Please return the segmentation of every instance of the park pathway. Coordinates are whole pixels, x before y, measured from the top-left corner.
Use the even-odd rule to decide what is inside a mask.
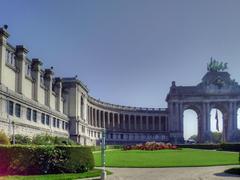
[[[107,180],[224,180],[239,180],[240,176],[236,176],[223,173],[223,171],[232,167],[237,167],[235,166],[215,166],[211,167],[194,167],[172,168],[106,168],[110,171],[113,172],[113,175],[108,176]]]

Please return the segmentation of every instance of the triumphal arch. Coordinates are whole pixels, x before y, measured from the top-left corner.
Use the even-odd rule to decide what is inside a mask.
[[[230,74],[226,71],[227,67],[227,64],[221,63],[215,60],[210,59],[212,60],[208,65],[208,71],[202,79],[202,82],[195,86],[177,86],[175,82],[173,81],[168,94],[166,100],[168,104],[168,114],[169,122],[170,138],[172,141],[179,142],[183,141],[183,114],[184,110],[188,109],[192,109],[197,113],[198,121],[198,138],[199,142],[206,142],[210,141],[211,137],[210,120],[210,112],[212,108],[217,108],[222,112],[223,116],[223,125],[222,140],[225,142],[237,141],[237,111],[240,105],[240,87],[237,82],[233,79],[231,79]]]

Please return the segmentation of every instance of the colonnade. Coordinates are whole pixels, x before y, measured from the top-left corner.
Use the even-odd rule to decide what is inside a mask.
[[[152,114],[147,112],[137,113],[129,112],[125,111],[121,112],[117,112],[102,110],[95,108],[91,106],[88,106],[88,124],[95,127],[104,128],[112,130],[119,130],[148,131],[148,130],[155,131],[163,131],[163,132],[168,130],[168,127],[167,114]]]

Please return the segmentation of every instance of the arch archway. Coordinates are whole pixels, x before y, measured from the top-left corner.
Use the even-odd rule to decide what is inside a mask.
[[[210,127],[211,135],[211,139],[210,141],[214,143],[220,143],[223,139],[223,113],[220,109],[216,108],[212,108],[210,111]]]
[[[240,132],[240,106],[237,111],[237,128]]]
[[[198,132],[198,116],[196,111],[192,109],[186,109],[185,111],[184,109],[183,116],[183,133],[184,139],[185,141],[189,139],[190,138],[194,140],[197,140]],[[192,137],[195,136],[197,137]]]

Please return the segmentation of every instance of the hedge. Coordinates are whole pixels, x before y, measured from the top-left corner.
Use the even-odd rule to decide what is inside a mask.
[[[201,149],[218,150],[229,151],[233,151],[240,152],[240,144],[238,143],[224,143],[222,144],[186,144],[178,145],[178,147],[182,148],[186,148]]]
[[[40,174],[63,173],[78,173],[87,171],[94,168],[94,160],[93,155],[91,149],[86,147],[72,146],[30,146],[16,145],[14,146],[0,146],[0,152],[1,156],[0,161],[0,174],[3,175],[17,174],[19,175]]]

